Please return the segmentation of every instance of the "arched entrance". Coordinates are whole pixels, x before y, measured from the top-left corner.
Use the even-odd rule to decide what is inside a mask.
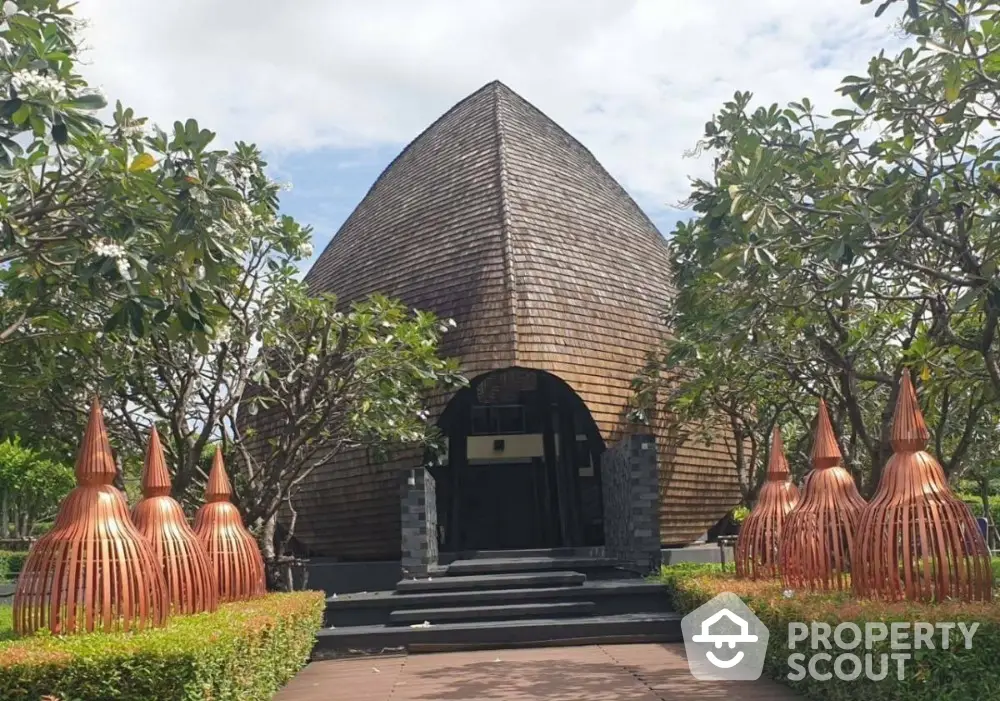
[[[603,545],[603,512],[599,462],[605,445],[586,405],[564,381],[547,372],[514,367],[491,372],[476,378],[470,385],[454,395],[437,423],[447,438],[447,452],[431,470],[435,477],[440,550],[445,551],[494,550]]]

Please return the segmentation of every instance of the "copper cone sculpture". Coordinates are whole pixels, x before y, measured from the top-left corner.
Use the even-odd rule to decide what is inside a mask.
[[[908,370],[904,371],[896,406],[891,437],[894,454],[886,465],[875,496],[862,513],[852,568],[854,589],[859,596],[897,600],[940,601],[949,598],[968,600],[990,600],[992,577],[987,546],[968,507],[952,494],[941,464],[924,449],[929,436]]]
[[[788,515],[785,522],[780,554],[780,566],[784,587],[791,589],[845,589],[854,546],[856,530],[861,511],[865,505],[849,472],[840,465],[841,455],[830,421],[825,403],[821,399],[812,456],[813,468],[805,482],[801,500]]]
[[[256,541],[244,525],[238,510],[229,500],[232,494],[231,486],[223,464],[221,451],[217,448],[206,488],[206,502],[196,514],[194,529],[212,561],[221,602],[251,599],[265,594],[265,573],[263,560]]]
[[[799,491],[790,480],[790,474],[779,429],[775,427],[772,436],[772,443],[766,480],[761,487],[756,504],[742,525],[736,545],[735,562],[738,577],[751,579],[774,578],[779,574],[779,552],[783,527],[788,514],[799,501]]]
[[[130,520],[125,499],[112,484],[116,472],[99,402],[95,397],[76,465],[77,485],[62,502],[53,529],[32,547],[17,583],[14,601],[14,629],[22,635],[47,627],[56,634],[102,630],[142,628],[163,625],[168,611],[167,589],[161,571],[149,545]]]
[[[142,478],[143,499],[133,508],[132,517],[137,528],[149,542],[164,573],[173,612],[186,614],[215,611],[218,604],[218,588],[211,561],[203,545],[189,525],[179,503],[170,496],[171,483],[158,433],[154,427],[151,432],[146,454]]]

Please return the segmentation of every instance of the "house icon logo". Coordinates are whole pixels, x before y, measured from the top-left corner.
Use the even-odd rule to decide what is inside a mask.
[[[768,630],[752,611],[734,593],[724,592],[682,618],[681,624],[689,666],[693,677],[704,680],[755,680],[761,676],[769,637]]]

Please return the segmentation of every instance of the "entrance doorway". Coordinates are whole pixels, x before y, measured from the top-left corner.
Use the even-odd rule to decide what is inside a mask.
[[[605,445],[585,404],[567,384],[550,373],[520,368],[509,368],[482,375],[452,398],[438,422],[447,439],[447,453],[437,457],[431,470],[436,479],[439,548],[446,552],[592,546],[603,545],[603,513],[599,465]]]

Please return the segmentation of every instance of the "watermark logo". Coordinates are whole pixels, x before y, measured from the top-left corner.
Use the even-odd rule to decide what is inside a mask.
[[[891,675],[900,681],[906,677],[908,663],[925,650],[971,649],[980,624],[976,622],[867,622],[862,624],[843,622],[835,624],[815,622],[789,622],[787,640],[787,679],[797,682],[804,679],[854,681],[862,678],[878,682]],[[681,624],[690,671],[699,681],[756,680],[762,675],[769,637],[768,629],[738,596],[730,592],[724,592],[684,617]]]
[[[769,636],[767,628],[738,596],[730,592],[724,592],[682,618],[681,625],[689,667],[693,676],[701,680],[757,680],[762,674]]]
[[[853,681],[862,677],[872,681],[881,681],[891,674],[899,681],[905,678],[907,664],[919,650],[950,649],[961,645],[970,650],[979,622],[893,622],[888,624],[881,622],[867,622],[864,627],[852,622],[843,622],[835,626],[824,622],[791,622],[788,629],[788,680],[799,681],[807,677],[820,681],[825,681],[835,678],[842,681]]]

